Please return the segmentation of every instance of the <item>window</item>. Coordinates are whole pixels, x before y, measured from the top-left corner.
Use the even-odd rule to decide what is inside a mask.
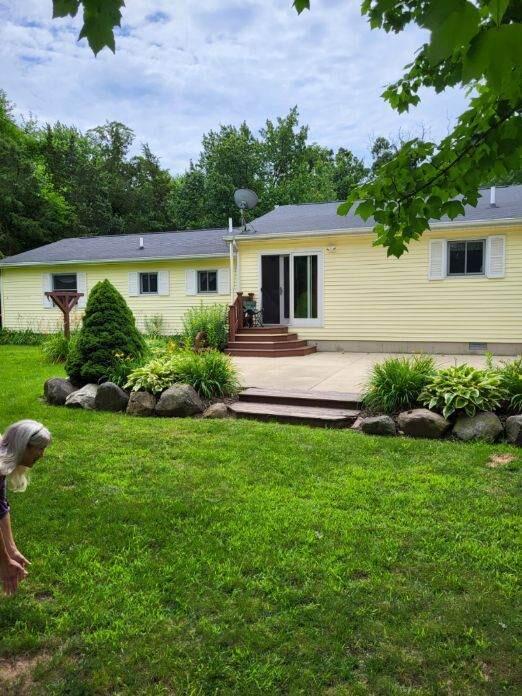
[[[452,241],[448,242],[448,275],[475,275],[484,274],[485,244],[485,240],[468,240],[464,241]]]
[[[53,291],[70,291],[77,292],[77,274],[74,273],[70,274],[53,274],[52,279],[52,287]]]
[[[158,275],[155,271],[155,273],[139,273],[140,287],[140,294],[158,294]]]
[[[198,293],[217,293],[217,271],[198,271]]]

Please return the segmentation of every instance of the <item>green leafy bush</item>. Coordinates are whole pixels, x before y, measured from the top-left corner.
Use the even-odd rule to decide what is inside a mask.
[[[144,321],[145,331],[146,335],[152,338],[159,338],[165,334],[165,324],[163,315],[157,314],[150,317],[145,317]]]
[[[204,398],[232,396],[236,394],[240,388],[236,370],[230,358],[224,354],[214,350],[210,350],[200,353],[184,350],[172,354],[171,356],[154,358],[131,373],[125,387],[136,391],[143,390],[158,394],[175,383],[181,383],[190,384]]]
[[[137,358],[126,356],[120,353],[116,353],[115,357],[116,359],[112,366],[107,370],[107,379],[121,387],[124,388],[128,380],[130,374],[141,366],[143,361],[141,357]]]
[[[506,390],[509,410],[517,412],[522,412],[522,357],[520,357],[510,362],[504,361],[499,371],[502,387]]]
[[[0,345],[41,345],[46,338],[46,334],[36,332],[30,329],[18,330],[13,330],[2,328],[4,329],[0,329]]]
[[[80,332],[76,331],[71,334],[68,340],[62,332],[51,334],[45,338],[42,344],[42,351],[46,360],[52,363],[61,363],[66,361],[70,351],[75,349]]]
[[[373,367],[363,395],[364,407],[373,412],[393,413],[400,410],[406,410],[414,407],[419,401],[419,396],[422,390],[434,375],[435,370],[433,357],[428,356],[415,356],[411,357],[389,358]]]
[[[420,401],[431,409],[435,409],[441,412],[447,418],[457,411],[462,411],[472,417],[478,411],[488,411],[497,409],[506,398],[507,392],[502,383],[502,379],[498,370],[481,370],[464,364],[439,370],[426,386],[420,396]]]
[[[191,308],[186,312],[183,318],[182,341],[186,347],[194,347],[196,337],[199,332],[204,332],[206,336],[205,344],[209,347],[220,351],[224,349],[227,343],[228,337],[228,331],[227,327],[228,317],[228,310],[226,305],[217,304],[211,305],[202,305]]]
[[[107,279],[96,284],[90,293],[76,346],[69,353],[65,367],[68,375],[74,383],[98,382],[102,378],[107,378],[111,370],[115,368],[122,356],[137,360],[145,354],[145,343],[143,337],[136,328],[134,316],[121,295]]]

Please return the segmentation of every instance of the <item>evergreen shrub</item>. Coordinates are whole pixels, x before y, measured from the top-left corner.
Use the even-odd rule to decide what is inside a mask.
[[[108,377],[123,357],[137,360],[145,354],[145,341],[136,327],[134,316],[122,296],[107,279],[98,283],[90,293],[76,345],[69,352],[65,367],[67,373],[72,381],[79,384],[96,383]]]

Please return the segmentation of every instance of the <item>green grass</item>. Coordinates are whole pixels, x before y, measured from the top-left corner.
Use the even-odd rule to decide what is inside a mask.
[[[44,379],[62,369],[44,363],[37,347],[0,347],[0,430],[21,416],[42,420],[55,437],[47,456],[36,465],[32,482],[25,494],[11,494],[13,525],[20,548],[34,563],[16,598],[0,600],[0,656],[15,665],[26,657],[43,656],[32,676],[31,694],[191,694],[351,694],[514,694],[519,685],[517,631],[517,551],[520,534],[516,494],[521,451],[505,446],[373,438],[354,433],[250,422],[142,419],[49,407],[38,401]],[[491,454],[513,454],[514,462],[495,468],[486,466]],[[3,692],[21,693],[24,671],[17,686],[3,684]]]

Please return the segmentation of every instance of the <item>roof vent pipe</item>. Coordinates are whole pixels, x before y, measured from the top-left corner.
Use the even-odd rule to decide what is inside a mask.
[[[496,202],[496,188],[495,186],[491,186],[490,191],[490,207],[497,207]]]
[[[232,234],[233,232],[233,221],[232,217],[229,217],[228,220],[229,233]]]
[[[144,239],[145,238],[141,237],[139,239],[139,249],[144,249]]]

